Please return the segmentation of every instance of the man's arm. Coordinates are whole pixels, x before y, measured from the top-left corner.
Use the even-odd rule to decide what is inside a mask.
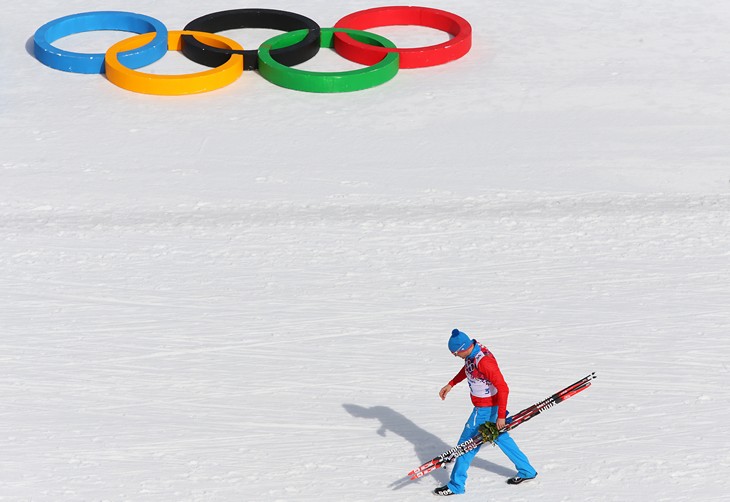
[[[479,369],[496,388],[497,392],[495,399],[498,409],[497,421],[496,424],[498,429],[504,428],[506,424],[506,419],[507,405],[509,393],[509,388],[502,374],[494,357],[485,357],[480,360]]]
[[[464,367],[462,367],[455,377],[446,385],[439,391],[439,397],[444,400],[446,396],[451,390],[455,385],[462,381],[466,378],[466,373]]]

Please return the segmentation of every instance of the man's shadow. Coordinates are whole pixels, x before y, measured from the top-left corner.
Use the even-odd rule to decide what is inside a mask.
[[[419,427],[415,423],[396,411],[386,406],[374,406],[368,408],[352,404],[342,404],[346,411],[355,417],[362,418],[375,419],[380,422],[380,426],[376,432],[383,437],[389,431],[402,437],[413,444],[416,455],[420,463],[424,463],[456,445],[448,444],[433,434]],[[474,468],[480,468],[506,477],[514,475],[514,471],[506,467],[476,457],[470,466]],[[449,480],[449,473],[444,469],[433,470],[433,476],[441,485],[445,485]],[[410,477],[406,476],[397,480],[391,484],[394,490],[400,489],[409,482]]]

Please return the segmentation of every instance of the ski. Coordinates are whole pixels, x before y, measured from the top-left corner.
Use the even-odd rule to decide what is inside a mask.
[[[507,419],[508,423],[502,430],[497,430],[495,425],[490,422],[481,425],[479,433],[418,467],[408,473],[411,480],[418,479],[437,469],[442,467],[468,452],[487,442],[493,442],[500,434],[511,430],[546,410],[588,388],[596,377],[595,372],[592,373],[559,391],[547,398],[524,409]]]
[[[592,380],[596,378],[595,371],[575,383],[559,391],[546,399],[535,404],[525,409],[508,419],[507,425],[501,432],[505,432],[513,429],[548,409],[584,390],[590,386]]]
[[[479,434],[463,442],[413,470],[409,472],[410,479],[415,480],[439,468],[443,467],[460,456],[470,451],[483,444],[484,440],[480,434]]]

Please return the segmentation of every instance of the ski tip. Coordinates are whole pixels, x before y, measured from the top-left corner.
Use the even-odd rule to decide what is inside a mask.
[[[423,477],[428,472],[410,472],[409,475],[410,480],[417,480]]]

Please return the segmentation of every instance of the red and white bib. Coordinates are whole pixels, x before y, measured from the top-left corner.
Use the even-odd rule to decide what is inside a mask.
[[[497,395],[497,389],[492,382],[487,379],[479,369],[479,364],[484,357],[493,357],[487,348],[480,344],[479,345],[480,350],[474,358],[469,357],[465,359],[465,371],[471,395],[477,398],[488,398]]]

